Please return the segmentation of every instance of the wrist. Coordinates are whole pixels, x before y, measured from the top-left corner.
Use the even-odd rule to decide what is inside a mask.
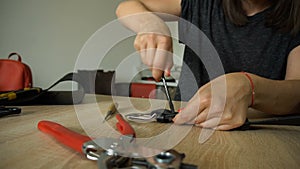
[[[149,22],[141,23],[140,26],[138,33],[141,34],[145,34],[149,33],[156,34],[164,36],[166,36],[170,37],[171,35],[170,29],[168,27],[163,21],[156,20],[153,22]]]
[[[250,107],[254,107],[253,106],[255,103],[255,87],[253,79],[249,73],[245,72],[241,72],[247,80],[249,85],[250,92],[248,93],[250,93],[250,97],[248,106]]]
[[[169,28],[162,18],[159,17],[158,14],[151,12],[148,12],[144,13],[138,14],[138,16],[134,16],[139,18],[139,24],[138,28],[137,33],[151,33],[158,34],[166,36],[171,36],[171,33]]]

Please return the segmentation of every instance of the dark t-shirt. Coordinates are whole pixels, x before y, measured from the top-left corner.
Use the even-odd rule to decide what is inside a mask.
[[[184,53],[183,65],[178,87],[181,90],[178,90],[175,99],[178,100],[189,100],[200,87],[211,80],[225,73],[238,72],[244,71],[268,78],[273,79],[284,79],[286,71],[287,58],[291,50],[300,44],[300,35],[293,37],[289,34],[285,33],[280,33],[274,29],[265,25],[265,18],[270,10],[270,8],[263,11],[253,16],[248,17],[249,22],[244,26],[237,26],[228,21],[223,11],[221,0],[182,0],[181,5],[181,16],[182,20],[179,21],[179,39],[186,45]],[[199,33],[186,22],[188,22],[200,29],[204,34]],[[207,41],[211,42],[216,50],[214,53]],[[217,53],[220,63],[216,58],[211,56]],[[206,36],[209,40],[206,41]]]

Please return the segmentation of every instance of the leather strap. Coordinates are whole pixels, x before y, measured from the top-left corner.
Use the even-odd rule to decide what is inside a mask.
[[[81,83],[80,76],[76,73],[69,73],[67,74],[57,81],[52,85],[43,91],[39,97],[38,102],[38,104],[53,105],[62,105],[77,104],[81,103],[84,97],[85,93],[84,89]],[[51,89],[55,86],[64,81],[74,81],[78,83],[78,90],[76,91],[48,91]]]
[[[77,82],[80,86],[81,87],[82,87],[81,85],[81,81],[79,75],[76,73],[71,73],[73,72],[69,73],[64,76],[49,87],[43,91],[47,91],[49,90],[58,84],[65,81],[73,81]]]
[[[40,104],[47,105],[64,105],[77,104],[81,103],[84,97],[85,93],[84,88],[82,87],[80,78],[77,73],[68,73],[49,87],[47,89],[43,90],[39,88],[32,88],[35,89],[40,89],[38,90],[30,90],[10,91],[16,94],[16,98],[14,99],[1,99],[0,97],[0,105],[5,105],[3,106],[12,105],[42,105]],[[53,87],[64,81],[74,81],[78,83],[78,90],[74,91],[50,91]]]

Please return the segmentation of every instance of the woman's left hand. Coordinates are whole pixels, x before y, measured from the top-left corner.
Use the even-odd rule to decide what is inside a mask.
[[[251,105],[251,99],[252,91],[250,83],[246,76],[242,73],[231,73],[219,77],[201,87],[189,102],[173,120],[175,124],[186,124],[184,123],[194,124],[201,127],[208,128],[213,128],[219,130],[229,130],[243,125],[246,119],[248,107]]]

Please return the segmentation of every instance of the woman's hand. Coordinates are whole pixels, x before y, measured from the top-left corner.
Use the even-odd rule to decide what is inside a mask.
[[[118,16],[120,22],[130,29],[137,33],[137,36],[134,43],[135,48],[141,53],[141,58],[143,63],[148,66],[152,70],[152,74],[155,80],[160,81],[163,71],[167,77],[170,75],[170,70],[173,65],[173,61],[172,54],[173,51],[172,46],[172,40],[170,31],[164,20],[173,21],[178,20],[181,12],[181,0],[131,0],[129,1],[124,1],[120,3],[116,11],[116,15]]]
[[[188,103],[187,105],[173,120],[175,124],[191,123],[201,127],[208,128],[213,128],[219,130],[229,130],[241,126],[245,121],[248,108],[251,104],[251,100],[252,90],[249,81],[245,75],[241,73],[232,73],[222,76],[218,77],[209,83],[201,87],[198,91]]]
[[[134,45],[135,49],[140,52],[142,62],[149,67],[152,71],[152,75],[156,81],[159,81],[161,77],[164,71],[166,76],[170,76],[170,71],[173,65],[173,58],[172,54],[173,50],[172,45],[172,39],[169,35],[165,35],[154,33],[138,33],[135,40]]]

